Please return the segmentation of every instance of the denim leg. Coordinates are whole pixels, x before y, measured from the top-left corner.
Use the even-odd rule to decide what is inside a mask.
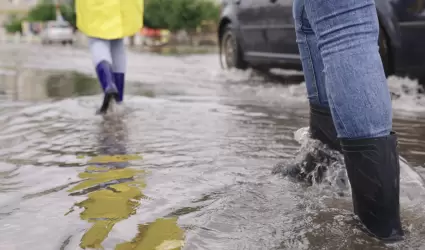
[[[309,102],[318,105],[326,107],[329,106],[326,89],[323,63],[317,43],[317,39],[313,30],[305,13],[304,0],[295,0],[293,6],[293,15],[295,23],[296,39],[300,53],[303,70],[305,76],[305,80]]]
[[[332,114],[339,138],[369,138],[389,135],[392,127],[392,113],[391,100],[378,48],[379,25],[374,0],[305,0],[305,12],[318,41],[318,47],[323,61],[328,99]]]

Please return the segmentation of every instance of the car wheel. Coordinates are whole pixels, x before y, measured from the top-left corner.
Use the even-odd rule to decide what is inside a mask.
[[[389,45],[387,37],[385,31],[384,31],[381,26],[379,33],[379,38],[378,43],[379,47],[379,51],[383,65],[386,76],[388,76],[391,74],[390,61],[389,47],[387,46]]]
[[[243,53],[240,46],[236,36],[232,30],[231,26],[228,24],[223,30],[220,41],[220,64],[223,69],[228,69],[235,68],[244,70],[248,67],[247,63],[243,59]]]

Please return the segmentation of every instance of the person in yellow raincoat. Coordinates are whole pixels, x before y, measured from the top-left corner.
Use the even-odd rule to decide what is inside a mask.
[[[126,67],[126,56],[123,38],[136,34],[143,26],[143,0],[75,0],[77,21],[77,28],[83,33],[89,37],[89,45],[98,78],[104,93],[104,98],[103,103],[98,113],[103,114],[107,111],[110,101],[114,99],[118,103],[123,102],[123,97]]]

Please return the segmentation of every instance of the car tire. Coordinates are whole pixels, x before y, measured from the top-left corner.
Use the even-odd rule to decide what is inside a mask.
[[[237,37],[234,33],[230,24],[227,24],[223,29],[220,40],[219,45],[219,50],[220,62],[222,69],[229,69],[234,68],[243,70],[247,69],[248,65],[243,58],[243,52],[237,39]]]
[[[382,27],[380,27],[378,43],[379,47],[379,51],[381,58],[383,66],[385,73],[386,76],[388,77],[391,73],[390,55],[389,44],[386,33],[385,32]]]

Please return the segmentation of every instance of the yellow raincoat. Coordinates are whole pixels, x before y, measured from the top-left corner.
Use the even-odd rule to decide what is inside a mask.
[[[98,38],[110,40],[111,39],[118,39],[133,35],[138,32],[143,26],[143,9],[144,5],[143,0],[76,0],[77,28],[88,36]]]

